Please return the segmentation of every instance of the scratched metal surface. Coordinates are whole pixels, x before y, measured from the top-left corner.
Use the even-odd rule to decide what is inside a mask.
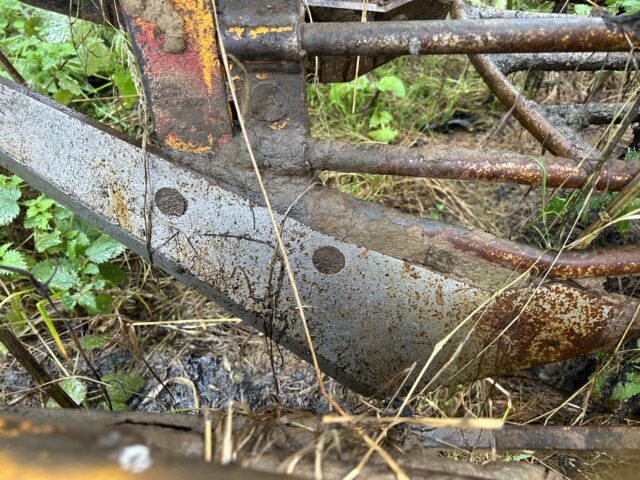
[[[323,235],[294,220],[286,220],[284,239],[308,314],[313,339],[325,371],[360,392],[374,393],[414,362],[420,367],[440,340],[492,294],[421,267]],[[274,237],[266,210],[153,153],[148,153],[148,197],[151,204],[151,248],[155,262],[181,279],[195,285],[261,329],[265,322],[274,322],[274,337],[303,357],[308,353],[287,280],[274,256]],[[0,80],[0,162],[142,254],[146,254],[144,159],[142,150],[66,109]],[[636,303],[623,310],[620,305],[559,283],[542,287],[527,305],[519,322],[477,360],[475,355],[516,317],[525,299],[519,290],[510,290],[489,303],[485,315],[478,319],[477,334],[470,337],[450,372],[470,363],[460,376],[443,375],[442,381],[459,381],[513,370],[610,346],[626,327]],[[466,334],[465,328],[447,346],[427,374],[427,379],[443,365]],[[155,206],[153,196],[162,188],[178,191],[187,203],[157,194]]]

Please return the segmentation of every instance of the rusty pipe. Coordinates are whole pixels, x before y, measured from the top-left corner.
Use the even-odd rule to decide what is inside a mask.
[[[541,185],[544,175],[547,187],[581,188],[585,185],[591,173],[585,165],[581,167],[575,159],[546,155],[538,157],[497,150],[474,150],[456,147],[452,148],[435,146],[431,147],[408,148],[396,146],[373,144],[347,144],[331,141],[312,141],[308,153],[308,160],[315,170],[407,176],[455,180],[467,180],[515,183],[525,185]],[[601,191],[619,191],[633,179],[640,171],[640,162],[633,161],[609,160],[595,182],[595,188]]]
[[[598,17],[568,17],[564,18],[522,18],[510,19],[401,21],[356,23],[322,23],[304,24],[300,26],[300,41],[303,51],[308,55],[350,56],[363,55],[375,56],[379,55],[472,54],[558,52],[578,52],[625,51],[631,48],[625,34],[634,42],[638,40],[633,28],[620,28],[609,19]]]

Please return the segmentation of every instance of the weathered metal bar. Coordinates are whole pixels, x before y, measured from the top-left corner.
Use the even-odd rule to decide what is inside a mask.
[[[498,430],[464,430],[447,428],[426,430],[417,427],[412,429],[418,436],[422,430],[422,447],[433,448],[494,449],[501,451],[527,450],[582,451],[609,451],[640,450],[640,428],[629,426],[595,426],[573,427],[533,425],[515,426],[508,425]]]
[[[313,141],[308,152],[308,160],[315,169],[342,172],[381,174],[457,180],[468,180],[516,183],[526,185],[541,185],[544,174],[547,187],[581,188],[589,178],[590,172],[586,165],[581,167],[575,159],[546,155],[538,157],[497,150],[474,150],[457,147],[429,147],[407,148],[398,146],[371,144],[348,144],[332,141]],[[596,189],[603,191],[619,191],[640,172],[640,162],[621,161],[611,159],[595,182]]]
[[[201,155],[209,154],[231,139],[231,121],[225,86],[217,50],[211,3],[192,0],[180,0],[152,3],[139,0],[128,0],[122,4],[122,13],[127,25],[142,75],[142,82],[157,137],[163,149]]]
[[[312,480],[319,478],[334,479],[344,478],[355,466],[366,448],[349,429],[336,429],[332,432],[340,441],[341,449],[327,449],[320,455],[299,455],[304,448],[321,442],[328,429],[322,422],[322,417],[288,411],[284,417],[282,412],[234,415],[230,432],[233,445],[233,464],[221,466],[223,440],[216,430],[226,420],[224,411],[207,411],[213,429],[211,450],[212,464],[203,461],[208,448],[205,442],[205,420],[199,415],[134,412],[105,412],[94,410],[77,410],[73,412],[49,409],[0,408],[0,480],[36,479],[41,480],[84,480],[88,478],[99,480],[165,480],[179,478],[198,480],[261,480],[302,478]],[[430,455],[420,444],[421,431],[406,436],[405,444],[413,443],[413,448],[408,456],[394,449],[388,449],[412,480],[502,480],[506,478],[534,480],[553,480],[542,467],[524,462],[507,462],[478,465]],[[397,478],[384,462],[372,458],[361,471],[359,477],[371,480],[393,480]],[[421,450],[426,454],[423,459],[416,453]],[[283,475],[283,465],[287,466],[287,475]]]
[[[574,52],[570,53],[544,53],[522,54],[501,54],[491,55],[491,59],[504,75],[519,71],[533,70],[544,71],[598,71],[635,69],[634,61],[640,63],[640,58],[637,54],[632,57],[628,53],[592,52]]]
[[[547,18],[467,20],[441,21],[437,20],[402,22],[330,23],[304,24],[300,26],[300,44],[306,55],[334,55],[338,56],[379,55],[478,54],[505,53],[564,52],[593,52],[626,51],[631,48],[624,32],[611,25],[606,19],[595,17]],[[629,29],[628,34],[634,43],[638,40],[635,34]]]
[[[366,8],[368,12],[388,12],[415,0],[387,0],[382,2],[378,1],[370,1],[364,2],[356,0],[349,1],[339,0],[307,0],[307,4],[311,7],[318,7],[340,9],[356,10],[360,11]]]
[[[49,409],[24,409],[10,411],[0,410],[0,480],[34,479],[53,480],[63,478],[70,480],[96,479],[125,480],[169,480],[180,478],[199,480],[221,479],[238,480],[282,480],[282,475],[270,473],[267,468],[252,470],[235,465],[224,466],[217,462],[204,463],[204,433],[195,425],[204,423],[202,417],[155,414],[123,414],[76,410],[77,415],[56,414]]]
[[[493,375],[613,347],[628,327],[639,304],[633,298],[603,297],[560,283],[538,286],[534,291],[520,284],[500,293],[340,240],[312,229],[292,218],[287,219],[283,236],[307,311],[311,333],[321,366],[329,374],[364,394],[395,389],[409,366],[423,363],[436,343],[467,318],[471,318],[429,367],[427,378],[442,368],[463,339],[464,346],[446,374],[434,385]],[[146,153],[102,127],[4,80],[0,80],[0,163],[146,257],[152,252],[153,262],[186,283],[191,284],[257,328],[270,324],[276,339],[295,352],[308,358],[305,333],[297,317],[290,284],[280,276],[281,264],[274,257],[274,238],[268,212],[213,180],[166,159],[151,150]],[[635,264],[619,257],[623,269],[640,263],[640,255],[636,255]],[[475,333],[465,340],[471,326],[477,325]],[[483,246],[460,245],[461,251]],[[277,215],[278,224],[285,219]]]
[[[623,121],[629,109],[621,104],[598,103],[574,104],[545,105],[540,105],[539,109],[546,117],[569,126],[578,130],[584,129],[590,125],[607,125],[612,122],[618,124]],[[633,122],[640,120],[640,112],[636,111],[631,114],[630,120]]]

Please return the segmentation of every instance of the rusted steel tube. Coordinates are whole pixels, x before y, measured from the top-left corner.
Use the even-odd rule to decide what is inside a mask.
[[[434,147],[405,148],[400,146],[378,145],[354,145],[331,141],[313,141],[308,152],[308,160],[314,169],[343,172],[382,174],[455,180],[468,180],[515,183],[526,185],[541,185],[543,176],[543,165],[548,187],[582,188],[591,174],[585,166],[581,167],[575,159],[546,155],[538,158],[531,156],[497,150],[475,150],[460,148]],[[634,161],[609,160],[595,183],[596,189],[602,191],[619,191],[640,172],[640,162]]]
[[[631,48],[623,32],[609,21],[599,17],[568,17],[564,18],[543,18],[464,20],[446,21],[442,20],[352,23],[322,23],[304,24],[300,26],[301,47],[309,55],[351,56],[362,55],[375,55],[437,54],[524,53],[546,52],[625,51]],[[632,30],[628,28],[627,33],[634,42],[637,38]]]
[[[492,239],[485,239],[476,234],[464,237],[460,236],[448,238],[457,250],[473,253],[480,258],[505,267],[520,271],[524,271],[531,268],[541,274],[547,274],[548,278],[575,278],[635,275],[640,273],[640,245],[593,250],[584,252],[566,251],[561,253],[551,250],[543,251],[533,247],[512,242],[497,243]]]

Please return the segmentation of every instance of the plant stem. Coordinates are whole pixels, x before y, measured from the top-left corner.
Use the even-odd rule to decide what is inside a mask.
[[[63,408],[80,408],[73,400],[58,384],[53,382],[51,378],[47,372],[25,347],[22,343],[8,327],[0,326],[0,341],[16,359],[38,385],[42,387],[59,406]]]

